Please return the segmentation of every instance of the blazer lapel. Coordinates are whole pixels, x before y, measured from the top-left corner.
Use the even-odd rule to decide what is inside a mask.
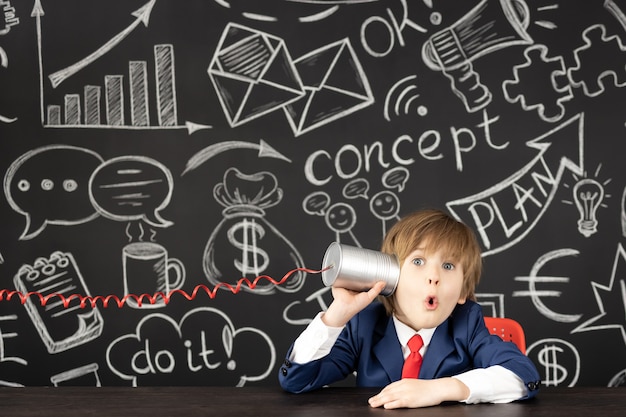
[[[434,333],[423,359],[419,374],[419,378],[424,379],[433,379],[437,373],[445,359],[452,353],[454,352],[454,347],[448,335],[449,329],[448,319],[438,326]]]
[[[383,337],[379,341],[373,348],[373,352],[387,374],[390,380],[394,381],[400,378],[404,361],[402,352],[393,321],[390,316],[387,322]]]

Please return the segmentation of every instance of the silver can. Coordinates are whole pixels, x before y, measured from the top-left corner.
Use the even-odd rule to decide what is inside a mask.
[[[375,283],[383,280],[386,284],[381,294],[388,297],[395,291],[400,275],[400,266],[396,257],[377,251],[345,245],[335,242],[329,245],[323,258],[322,269],[327,269],[322,272],[322,280],[325,286],[332,286],[344,288],[356,291],[366,291],[372,288]]]

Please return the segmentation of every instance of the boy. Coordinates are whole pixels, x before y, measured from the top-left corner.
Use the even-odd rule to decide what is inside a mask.
[[[383,239],[382,252],[395,255],[400,263],[400,277],[395,292],[388,297],[379,296],[385,282],[379,282],[367,292],[356,292],[341,288],[331,288],[334,300],[325,312],[319,313],[293,344],[279,373],[279,382],[286,391],[297,393],[313,390],[340,380],[356,370],[356,385],[364,387],[385,387],[368,401],[371,406],[388,408],[433,406],[445,401],[478,402],[508,402],[535,396],[539,387],[540,377],[533,363],[514,344],[503,342],[498,336],[490,335],[484,323],[481,307],[473,300],[482,269],[480,248],[471,230],[442,211],[424,210],[409,214],[394,225]],[[410,353],[409,340],[418,333],[424,343],[419,352],[423,358],[418,377],[402,377],[405,358],[421,356]],[[372,302],[378,296],[379,302]]]

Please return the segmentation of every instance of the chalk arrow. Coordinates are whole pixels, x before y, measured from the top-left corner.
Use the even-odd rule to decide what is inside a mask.
[[[55,88],[62,82],[90,64],[105,54],[117,45],[137,27],[142,23],[147,27],[152,9],[156,1],[157,0],[152,0],[131,14],[137,18],[130,26],[129,26],[98,49],[80,61],[66,68],[56,72],[50,75],[49,78],[52,84],[53,88]]]
[[[519,242],[533,229],[551,204],[566,169],[580,176],[584,174],[583,147],[583,114],[579,114],[537,138],[527,141],[526,146],[538,150],[537,155],[522,168],[509,177],[481,192],[458,200],[448,202],[447,207],[457,219],[468,224],[473,224],[485,248],[483,256],[497,253]]]
[[[205,129],[211,129],[212,127],[211,125],[207,125],[186,121],[185,125],[190,135],[196,132],[197,131]]]
[[[292,161],[290,160],[261,139],[258,144],[240,141],[227,141],[211,145],[203,149],[190,158],[181,176],[190,171],[195,169],[214,156],[223,152],[234,149],[252,149],[258,151],[258,157],[268,157],[280,159],[290,162]]]
[[[45,14],[42,6],[40,0],[36,0],[32,11],[30,16],[36,19],[37,47],[38,58],[39,72],[39,82],[40,104],[40,115],[42,126],[45,121],[44,111],[43,74],[42,44],[41,25],[41,19]]]

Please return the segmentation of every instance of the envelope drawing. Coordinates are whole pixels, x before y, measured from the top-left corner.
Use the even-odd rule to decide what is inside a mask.
[[[280,108],[304,96],[305,92],[300,78],[283,40],[277,37],[239,25],[231,23],[225,28],[209,67],[208,73],[216,91],[222,108],[231,126],[235,127]]]
[[[308,53],[295,60],[295,67],[302,81],[306,95],[283,106],[295,137],[355,112],[374,103],[374,98],[367,78],[348,38],[346,38]]]

